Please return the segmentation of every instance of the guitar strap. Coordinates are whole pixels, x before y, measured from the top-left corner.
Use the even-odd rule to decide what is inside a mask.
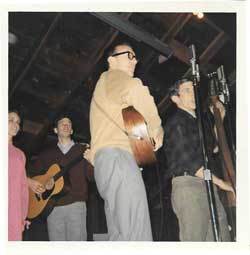
[[[95,99],[94,95],[93,97],[93,100],[97,107],[106,117],[108,119],[116,125],[114,126],[116,126],[127,136],[131,138],[134,138],[139,140],[143,140],[143,137],[129,133],[125,130],[113,119],[112,118],[106,111],[102,108],[101,107],[97,102]]]

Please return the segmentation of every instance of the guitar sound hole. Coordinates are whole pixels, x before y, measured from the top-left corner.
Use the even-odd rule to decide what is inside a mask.
[[[46,190],[46,191],[42,193],[42,199],[45,200],[49,197],[52,192],[53,192],[55,185],[53,185],[53,186],[50,190]]]

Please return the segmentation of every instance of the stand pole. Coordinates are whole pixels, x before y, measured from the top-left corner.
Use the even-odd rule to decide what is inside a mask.
[[[196,114],[198,126],[200,142],[201,143],[204,166],[203,175],[204,173],[204,179],[206,186],[207,193],[210,212],[213,232],[215,241],[220,241],[221,239],[220,233],[219,230],[218,218],[216,206],[214,193],[212,180],[211,176],[211,172],[208,168],[208,162],[207,152],[204,143],[204,127],[201,118],[201,112],[199,100],[199,92],[198,90],[200,77],[199,74],[199,67],[197,63],[196,65],[196,57],[194,44],[189,47],[190,60],[192,67],[193,84],[195,97],[196,109]]]

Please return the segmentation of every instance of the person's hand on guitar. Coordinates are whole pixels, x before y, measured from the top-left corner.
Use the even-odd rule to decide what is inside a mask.
[[[28,230],[31,224],[31,221],[27,220],[24,220],[22,224],[22,230],[23,232],[26,228]]]
[[[162,127],[158,132],[156,136],[154,138],[154,151],[156,151],[162,146],[163,142],[163,137],[164,133]]]
[[[218,185],[220,189],[225,190],[223,191],[228,191],[233,193],[234,199],[236,198],[236,195],[234,190],[231,184],[230,183],[223,180],[221,180]]]
[[[89,163],[90,161],[90,157],[91,153],[90,146],[87,144],[85,151],[83,152],[83,156]]]
[[[218,100],[217,100],[215,104],[215,107],[219,110],[220,114],[222,120],[224,120],[226,114],[226,110],[223,104]],[[214,113],[213,106],[211,105],[209,108],[212,113],[213,115]]]
[[[40,195],[46,190],[44,186],[39,182],[30,178],[26,178],[28,179],[28,185],[31,190],[35,193],[39,195]]]

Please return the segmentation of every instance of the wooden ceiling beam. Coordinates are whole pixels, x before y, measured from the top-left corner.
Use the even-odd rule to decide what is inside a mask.
[[[161,41],[165,42],[167,45],[171,40],[175,39],[174,38],[180,31],[184,26],[190,19],[192,16],[192,14],[178,14],[176,19],[171,26],[167,32],[162,36]],[[146,72],[149,70],[158,57],[158,53],[157,55],[156,52],[152,50],[152,51],[149,52],[145,58],[144,64],[142,65],[141,69],[143,69],[145,73]]]
[[[171,40],[177,35],[190,19],[192,16],[192,14],[188,14],[183,13],[179,14],[169,29],[163,36],[161,40],[166,43],[167,43]]]
[[[38,69],[38,71],[41,71],[52,76],[53,77],[60,80],[64,80],[66,81],[72,79],[67,72],[60,70],[56,70],[55,66],[47,66],[43,64],[38,63],[40,62],[35,62],[34,65],[34,67]],[[10,57],[16,60],[21,62],[25,61],[25,58],[12,53],[9,53],[9,57]]]
[[[202,54],[199,59],[200,64],[199,65],[201,71],[206,75],[208,70],[215,69],[209,62],[214,56],[222,46],[223,46],[227,39],[227,37],[224,32],[221,32],[211,43],[207,48]],[[188,56],[188,47],[175,40],[172,40],[169,44],[173,51],[173,55],[177,58],[183,62],[187,64],[191,64],[190,63]],[[169,95],[167,94],[160,102],[157,107],[162,110],[164,106],[171,104]],[[185,76],[191,74],[191,69],[190,67],[184,75]]]
[[[78,69],[82,71],[81,76],[81,80],[87,79],[92,73],[96,65],[101,58],[103,54],[103,51],[111,44],[118,34],[118,33],[119,32],[112,28],[110,30],[102,41],[96,49],[96,53],[95,51],[90,58],[86,65],[86,59],[84,63],[84,69],[79,63]],[[69,101],[72,97],[77,89],[83,83],[77,82],[77,85],[73,87],[69,94],[62,99],[64,100],[60,100],[60,103],[56,105],[56,109],[54,112],[44,125],[42,130],[40,131],[39,136],[38,142],[43,136],[45,136],[51,124],[56,116],[65,106]],[[131,14],[132,13],[127,13],[125,17],[123,18],[129,18]],[[38,144],[37,142],[35,146],[39,145]]]
[[[23,87],[20,87],[20,91],[25,94],[32,96],[32,98],[38,100],[43,103],[46,104],[48,104],[49,101],[48,94],[39,92],[35,89],[30,86],[25,85],[27,86]]]
[[[71,55],[67,54],[61,50],[56,50],[52,48],[44,48],[44,49],[41,55],[40,54],[39,64],[42,65],[46,66],[47,69],[50,69],[57,73],[63,73],[63,75],[69,78],[66,80],[71,80],[80,81],[86,72],[86,70],[88,66],[86,62],[86,57],[82,58],[76,55]]]
[[[144,43],[149,46],[153,48],[157,51],[161,53],[162,55],[167,56],[171,53],[169,47],[159,39],[147,31],[139,27],[135,24],[132,22],[127,21],[121,18],[119,15],[111,13],[90,13],[95,16],[104,22],[124,33],[128,36],[136,40],[136,41]]]
[[[23,79],[33,63],[37,57],[40,51],[45,44],[51,32],[53,31],[57,24],[62,14],[63,13],[58,13],[55,17],[46,33],[42,38],[39,45],[38,46],[33,53],[27,64],[25,66],[21,73],[18,77],[13,83],[13,85],[9,95],[10,100],[11,99],[14,93]]]
[[[228,36],[222,31],[223,32],[220,32],[208,46],[203,52],[199,58],[199,65],[200,69],[204,75],[207,75],[208,72],[216,71],[216,67],[210,63],[209,64],[210,61],[219,51],[225,44],[228,40]],[[190,67],[185,74],[185,76],[192,72]]]
[[[33,99],[35,98],[41,102],[47,105],[51,108],[56,108],[58,104],[59,105],[60,105],[67,95],[63,94],[64,93],[58,94],[60,93],[51,94],[51,91],[45,90],[43,91],[39,90],[39,91],[35,88],[31,86],[26,86],[28,85],[20,87],[20,91],[23,93],[24,93],[33,97]]]
[[[225,44],[228,40],[228,36],[227,36],[224,31],[220,32],[208,46],[203,52],[200,57],[199,60],[201,65],[202,65],[209,62],[219,51]]]
[[[215,38],[208,46],[203,52],[199,58],[199,65],[201,72],[202,70],[204,74],[207,74],[207,71],[216,68],[208,62],[218,53],[218,52],[224,45],[227,41],[228,39],[227,35],[223,32],[220,32]],[[188,56],[188,47],[187,47],[181,43],[176,40],[172,40],[169,44],[173,52],[173,55],[177,58],[183,62],[187,64],[190,64]]]
[[[184,45],[176,40],[174,38],[183,27],[190,19],[192,16],[192,14],[180,14],[167,33],[160,39],[167,43],[172,50],[174,56],[183,62],[189,65],[188,52],[188,48]],[[208,70],[215,68],[209,62],[218,52],[223,46],[230,38],[226,33],[213,22],[205,16],[205,22],[219,32],[219,33],[215,38],[209,45],[201,55],[199,59],[200,64],[200,68],[206,75]],[[149,70],[152,65],[154,61],[157,57],[153,51],[150,52],[143,65],[142,68],[145,71]]]
[[[187,64],[190,64],[188,56],[188,47],[178,41],[174,39],[169,42],[169,45],[172,50],[174,56],[181,61]]]
[[[62,71],[60,71],[56,69],[52,66],[49,67],[41,64],[36,63],[35,66],[38,70],[43,72],[44,73],[48,74],[54,78],[60,80],[64,80],[65,82],[70,80],[73,77],[69,77],[71,76],[66,72]]]
[[[100,57],[102,57],[103,53],[108,46],[112,43],[117,36],[119,32],[119,31],[111,27],[111,28],[108,34],[100,41],[99,45],[97,45],[97,51],[93,52],[90,58],[91,63],[92,62],[96,60],[96,59],[100,60]],[[132,14],[133,13],[123,13],[119,16],[125,20],[128,20]]]
[[[103,40],[101,40],[99,44],[96,48],[96,51],[92,53],[91,57],[88,59],[86,71],[87,74],[86,77],[90,77],[94,71],[96,65],[100,60],[102,58],[105,51],[112,43],[118,35],[119,33],[119,31],[112,27],[111,26],[109,32],[105,34]],[[132,14],[133,13],[122,13],[120,16],[121,18],[125,20],[129,20],[129,19]],[[93,84],[91,83],[85,83],[88,84]],[[92,86],[91,89],[93,89]]]
[[[226,35],[228,40],[233,43],[235,43],[233,39],[227,34],[225,32],[223,29],[218,26],[210,19],[205,15],[203,20],[214,29],[218,31],[219,33],[224,32]]]

